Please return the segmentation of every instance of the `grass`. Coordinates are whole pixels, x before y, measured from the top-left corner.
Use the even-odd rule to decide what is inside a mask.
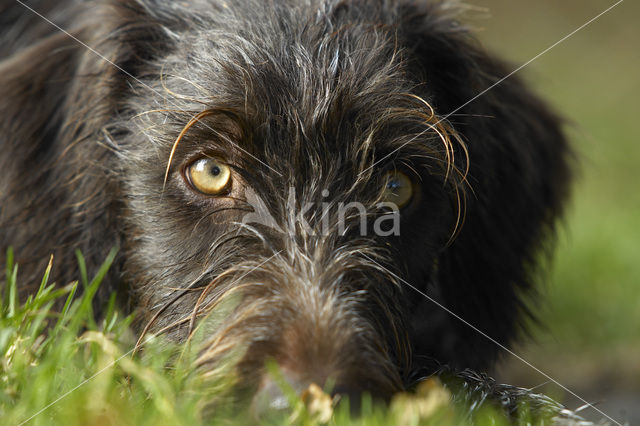
[[[132,360],[129,355],[134,342],[130,327],[132,316],[122,317],[115,307],[115,296],[109,301],[104,319],[99,322],[94,321],[92,302],[99,285],[114,256],[113,251],[90,282],[87,277],[82,256],[78,256],[82,279],[63,288],[48,283],[49,264],[37,294],[29,297],[24,304],[18,304],[16,296],[18,266],[12,264],[12,255],[8,256],[7,275],[0,313],[0,352],[3,356],[0,371],[2,390],[0,394],[0,416],[5,424],[114,424],[197,424],[196,398],[191,396],[192,389],[196,394],[201,387],[195,375],[184,373],[185,362],[170,362],[178,354],[184,356],[186,352],[175,345],[154,338],[145,344],[145,355]],[[63,309],[54,309],[54,305],[64,300]],[[79,286],[82,286],[82,296],[75,297]],[[165,374],[165,369],[171,364],[170,374]],[[180,399],[180,394],[189,395]]]
[[[93,278],[89,280],[82,256],[78,253],[80,280],[61,288],[48,281],[51,262],[45,272],[39,290],[23,303],[18,303],[17,292],[19,275],[10,250],[7,257],[7,280],[2,285],[0,312],[0,416],[5,425],[84,425],[88,424],[121,425],[159,425],[245,424],[253,422],[247,406],[229,403],[233,383],[232,364],[222,365],[216,373],[205,376],[191,368],[201,339],[197,334],[189,344],[174,344],[157,336],[147,339],[140,354],[131,355],[136,339],[131,327],[133,316],[124,316],[117,310],[114,294],[106,306],[104,318],[96,322],[93,311],[93,299],[115,255],[113,250]],[[389,406],[377,405],[366,395],[362,398],[360,415],[352,416],[348,400],[338,404],[319,389],[300,398],[289,392],[290,411],[264,419],[268,424],[423,425],[453,425],[466,424],[471,420],[478,425],[507,425],[506,419],[488,404],[472,410],[467,406],[451,402],[451,392],[436,379],[429,379],[421,384],[414,393],[397,395]],[[525,409],[520,419],[524,425],[530,419],[530,414]],[[270,366],[269,371],[277,377],[277,367]]]

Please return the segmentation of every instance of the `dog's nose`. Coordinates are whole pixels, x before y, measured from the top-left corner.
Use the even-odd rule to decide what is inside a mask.
[[[281,419],[289,413],[292,408],[291,404],[301,399],[310,411],[322,415],[327,412],[331,412],[335,395],[345,396],[357,400],[360,393],[352,391],[348,387],[336,384],[330,394],[324,392],[319,383],[303,379],[289,372],[282,374],[282,380],[275,380],[269,376],[264,378],[258,392],[254,395],[251,405],[252,416],[260,421]]]
[[[265,377],[259,389],[253,398],[251,405],[251,410],[253,415],[256,419],[263,420],[276,417],[281,416],[288,412],[291,407],[290,399],[300,392],[299,388],[304,385],[287,377],[285,379],[286,383],[279,383],[271,377]],[[287,390],[291,390],[293,394],[289,395]],[[287,387],[290,389],[282,389]]]

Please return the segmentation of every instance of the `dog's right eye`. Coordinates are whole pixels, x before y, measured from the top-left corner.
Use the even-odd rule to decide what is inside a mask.
[[[207,157],[197,160],[188,167],[186,173],[189,182],[194,189],[206,195],[220,195],[226,192],[229,188],[231,181],[231,170],[229,166],[217,159]]]
[[[409,204],[413,196],[414,190],[414,186],[412,180],[405,174],[399,171],[389,171],[386,175],[385,185],[383,191],[383,200],[389,202],[396,204],[400,208],[402,208]]]

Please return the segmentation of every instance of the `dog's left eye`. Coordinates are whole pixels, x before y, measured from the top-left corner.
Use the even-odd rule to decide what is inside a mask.
[[[228,189],[231,182],[231,171],[228,165],[214,158],[200,158],[187,168],[187,175],[189,183],[198,191],[207,195],[219,195],[223,193]]]
[[[403,173],[398,171],[388,171],[385,176],[385,186],[383,190],[383,201],[390,202],[395,204],[400,208],[405,206],[411,201],[414,192],[413,183],[409,177]]]

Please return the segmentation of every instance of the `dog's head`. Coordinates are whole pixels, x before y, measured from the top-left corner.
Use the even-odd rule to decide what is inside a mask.
[[[274,358],[294,387],[334,380],[338,389],[388,394],[407,386],[413,373],[433,359],[456,366],[485,368],[495,356],[496,346],[450,313],[455,314],[505,345],[514,335],[542,243],[552,229],[566,191],[568,149],[557,118],[514,77],[498,82],[510,69],[484,52],[456,21],[449,2],[374,1],[244,2],[155,2],[141,0],[112,2],[73,19],[73,34],[94,48],[94,53],[62,33],[48,37],[0,64],[3,155],[0,161],[12,174],[0,182],[5,191],[2,224],[21,222],[25,229],[1,231],[4,240],[41,257],[56,244],[60,280],[73,270],[70,249],[80,247],[95,264],[113,243],[122,246],[112,282],[123,282],[143,328],[185,340],[205,316],[207,345],[198,361],[205,369],[233,350],[241,353],[238,371],[244,383],[265,387],[264,362]]]

